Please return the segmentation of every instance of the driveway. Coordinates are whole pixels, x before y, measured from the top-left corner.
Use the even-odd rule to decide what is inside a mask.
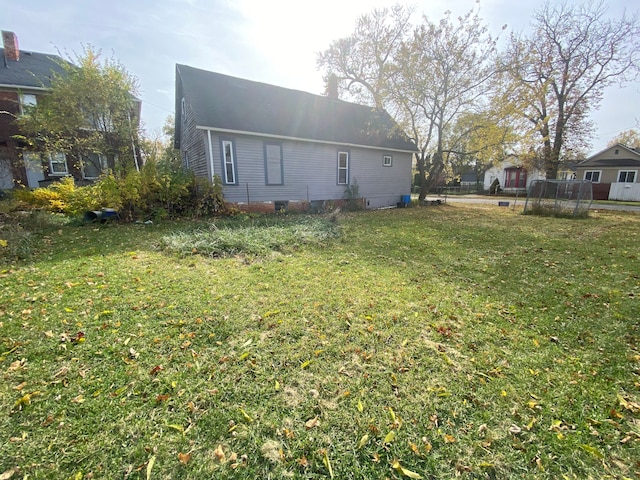
[[[482,204],[488,204],[499,205],[499,202],[509,202],[508,207],[523,207],[527,197],[514,197],[496,196],[474,195],[437,196],[430,195],[426,197],[426,201],[435,201],[439,200],[446,203],[459,203]],[[640,213],[640,205],[635,206],[622,204],[608,204],[594,202],[591,206],[591,210],[603,210],[626,211]]]

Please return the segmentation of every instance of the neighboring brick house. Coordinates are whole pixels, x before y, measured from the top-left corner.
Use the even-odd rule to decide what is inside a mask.
[[[108,158],[104,155],[95,153],[83,154],[81,158],[60,152],[43,152],[31,150],[26,142],[19,138],[20,132],[15,120],[27,108],[36,104],[51,88],[51,83],[55,74],[64,75],[65,70],[63,66],[66,61],[57,55],[25,51],[20,50],[17,37],[13,32],[2,31],[3,48],[0,48],[0,190],[21,186],[33,188],[47,185],[63,177],[73,176],[78,183],[89,183],[108,170]],[[136,99],[134,108],[131,113],[131,121],[137,126],[140,116],[140,101]],[[139,152],[134,147],[134,156],[137,162]]]
[[[13,120],[23,112],[25,107],[37,104],[39,98],[49,90],[54,72],[60,74],[64,71],[61,65],[62,59],[56,55],[25,51],[20,51],[16,35],[12,32],[2,31],[3,46],[0,50],[0,189],[8,189],[19,185],[37,187],[48,180],[71,173],[65,154],[50,151],[47,155],[29,151],[26,144],[14,136],[21,134]]]
[[[242,209],[268,211],[319,207],[326,201],[340,203],[348,192],[357,195],[368,209],[399,205],[410,194],[412,160],[416,147],[395,122],[385,111],[340,100],[332,96],[322,96],[202,70],[183,65],[176,65],[176,148],[181,149],[184,165],[197,175],[212,181],[215,174],[221,178],[225,201]]]

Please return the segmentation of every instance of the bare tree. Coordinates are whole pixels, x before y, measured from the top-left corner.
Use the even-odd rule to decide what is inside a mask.
[[[539,142],[547,178],[555,179],[564,149],[584,147],[592,128],[588,118],[589,112],[599,106],[605,88],[613,84],[622,84],[637,77],[640,55],[640,30],[637,17],[624,14],[617,20],[612,20],[606,16],[606,8],[603,2],[575,5],[565,2],[560,4],[547,3],[539,10],[534,13],[532,24],[533,30],[527,37],[513,35],[504,59],[504,65],[506,73],[505,94],[514,105],[516,110],[526,119]]]
[[[397,4],[390,8],[376,9],[372,13],[363,15],[358,19],[354,33],[347,37],[334,41],[327,50],[318,54],[317,66],[325,71],[325,81],[332,74],[336,75],[341,92],[361,103],[373,105],[378,108],[383,108],[388,91],[389,80],[394,68],[395,57],[410,26],[409,22],[413,9]]]
[[[419,199],[423,200],[431,186],[437,181],[444,169],[451,150],[447,148],[447,137],[451,136],[458,120],[461,116],[479,112],[486,108],[485,101],[492,85],[490,81],[496,72],[494,63],[496,48],[495,40],[488,34],[477,13],[472,11],[453,22],[449,12],[436,24],[424,17],[422,24],[416,28],[412,38],[406,41],[399,55],[392,90],[397,115],[408,130],[419,148],[416,160],[421,185]]]

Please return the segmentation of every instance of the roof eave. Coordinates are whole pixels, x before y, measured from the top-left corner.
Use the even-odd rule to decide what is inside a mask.
[[[408,153],[415,153],[417,148],[411,150],[407,149],[361,144],[345,142],[340,142],[308,138],[296,137],[272,134],[268,134],[260,132],[247,131],[228,129],[198,125],[196,129],[238,135],[247,135],[258,136],[283,140],[298,141],[311,143],[315,143],[342,146],[366,148],[384,151]]]
[[[41,92],[51,91],[51,88],[43,87],[30,86],[26,85],[6,84],[0,84],[0,89],[23,90],[31,90]]]

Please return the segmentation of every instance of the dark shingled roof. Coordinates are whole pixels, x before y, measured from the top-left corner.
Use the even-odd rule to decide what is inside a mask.
[[[0,85],[8,85],[24,87],[43,88],[49,88],[51,85],[52,71],[61,74],[65,71],[59,63],[63,61],[59,56],[55,55],[34,52],[20,51],[19,61],[5,60],[4,53],[4,48],[0,48]]]
[[[640,167],[640,159],[624,158],[617,158],[615,159],[588,159],[578,164],[579,167],[586,167],[584,166],[595,167]]]
[[[180,115],[180,103],[183,96],[192,109],[198,126],[215,129],[343,144],[357,145],[415,152],[415,146],[387,112],[337,99],[238,78],[181,65],[176,65],[176,116]]]

